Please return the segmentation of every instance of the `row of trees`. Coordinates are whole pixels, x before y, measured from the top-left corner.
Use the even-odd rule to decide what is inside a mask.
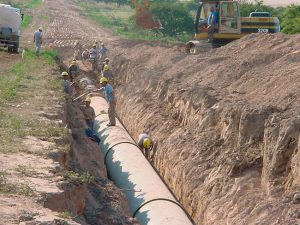
[[[188,2],[184,2],[176,0],[150,0],[151,6],[151,11],[155,18],[159,19],[161,23],[163,28],[158,32],[162,32],[165,35],[174,36],[184,34],[192,34],[194,25],[194,19],[191,13],[193,11],[195,12],[198,5],[198,0],[192,0]],[[300,6],[295,5],[291,5],[287,7],[279,7],[275,8],[270,6],[265,6],[263,0],[256,0],[252,1],[246,0],[240,0],[240,8],[241,16],[248,16],[250,12],[257,11],[265,11],[270,12],[272,16],[276,16],[280,19],[283,32],[289,34],[294,34],[300,32]],[[98,2],[100,1],[108,3],[115,3],[119,5],[125,5],[123,4],[131,5],[131,0],[93,0]]]

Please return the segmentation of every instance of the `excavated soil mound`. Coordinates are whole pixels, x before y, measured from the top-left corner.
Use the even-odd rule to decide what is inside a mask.
[[[300,167],[300,155],[298,151],[300,128],[300,71],[300,36],[288,36],[281,34],[253,34],[225,46],[197,55],[186,55],[176,47],[169,48],[128,41],[121,41],[115,45],[113,63],[118,101],[117,110],[122,121],[134,138],[145,129],[158,141],[158,148],[154,158],[154,165],[160,172],[175,194],[198,224],[299,224],[300,212]]]

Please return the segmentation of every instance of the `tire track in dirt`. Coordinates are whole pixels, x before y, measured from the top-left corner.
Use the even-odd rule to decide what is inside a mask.
[[[73,47],[78,40],[80,42],[84,44],[82,45],[91,44],[96,40],[100,41],[101,40],[111,41],[117,39],[114,37],[112,37],[109,31],[99,27],[90,21],[85,19],[80,16],[80,9],[76,7],[72,1],[67,1],[59,0],[55,1],[47,0],[45,2],[45,11],[46,15],[50,17],[50,24],[46,28],[44,32],[44,36],[47,41],[46,42],[49,46],[57,48],[68,47]]]

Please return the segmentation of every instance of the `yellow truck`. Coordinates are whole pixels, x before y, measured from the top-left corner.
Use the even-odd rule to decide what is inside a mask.
[[[189,52],[196,47],[200,40],[208,40],[207,25],[207,21],[210,14],[211,7],[214,7],[218,16],[218,22],[214,31],[212,44],[216,47],[227,43],[240,38],[248,34],[253,33],[275,33],[280,32],[280,22],[278,18],[272,16],[267,12],[254,12],[250,13],[249,17],[240,17],[240,6],[237,1],[229,0],[225,1],[211,0],[200,0],[196,15],[195,24],[195,40],[187,43],[186,47]]]

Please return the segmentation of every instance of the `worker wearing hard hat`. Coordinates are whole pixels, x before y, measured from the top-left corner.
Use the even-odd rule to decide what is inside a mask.
[[[89,128],[93,130],[93,126],[95,118],[95,113],[94,108],[90,106],[91,100],[89,96],[84,100],[85,106],[83,107],[81,107],[82,112],[83,112],[86,123],[87,124]]]
[[[90,50],[86,49],[82,52],[81,58],[82,57],[83,60],[88,60],[89,58],[89,51]]]
[[[139,135],[137,143],[139,147],[143,152],[146,158],[149,158],[150,154],[150,152],[153,148],[154,147],[154,143],[152,139],[148,134],[144,133],[143,133]]]
[[[112,72],[110,62],[111,61],[107,58],[106,58],[103,64],[101,69],[102,73],[102,76],[107,78],[109,81],[112,77]]]
[[[114,92],[112,87],[109,83],[108,85],[108,79],[105,77],[101,77],[100,81],[100,85],[103,86],[99,89],[97,90],[104,91],[105,97],[107,101],[109,106],[108,109],[109,123],[106,125],[109,126],[114,126],[116,125],[115,112],[115,108],[116,100]]]
[[[79,71],[79,67],[76,60],[75,59],[73,60],[72,61],[69,67],[69,72],[71,80],[72,82],[74,78],[78,76]]]
[[[101,43],[101,47],[99,51],[100,57],[100,62],[101,62],[106,58],[108,53],[108,49],[105,47],[104,43]]]
[[[99,51],[97,49],[97,45],[95,44],[94,43],[92,47],[89,51],[90,60],[91,59],[98,59],[99,53]]]
[[[35,30],[34,37],[34,41],[36,50],[35,54],[36,52],[36,55],[39,55],[41,50],[42,42],[42,32],[43,30],[41,26],[36,32]]]
[[[72,95],[72,87],[73,83],[68,80],[69,75],[65,70],[64,73],[63,71],[61,75],[63,79],[62,81],[63,91],[63,92],[69,95]]]
[[[94,43],[92,47],[89,51],[89,59],[92,65],[92,71],[94,72],[96,71],[98,66],[97,63],[98,63],[99,51],[97,49],[97,45],[95,44]]]

